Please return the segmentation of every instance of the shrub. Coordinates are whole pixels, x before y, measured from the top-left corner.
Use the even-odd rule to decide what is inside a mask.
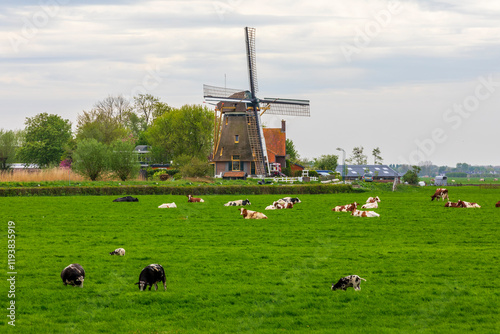
[[[73,161],[72,168],[78,173],[89,178],[93,181],[97,180],[107,169],[108,161],[108,150],[106,145],[92,138],[93,139],[84,139],[80,141],[73,155]]]
[[[126,181],[127,179],[132,178],[138,174],[140,167],[136,153],[133,151],[134,145],[129,142],[125,142],[121,140],[117,140],[111,144],[109,152],[109,168],[112,173],[123,181]]]

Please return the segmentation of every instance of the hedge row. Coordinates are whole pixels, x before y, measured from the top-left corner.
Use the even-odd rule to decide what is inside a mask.
[[[132,186],[110,187],[73,187],[69,186],[65,187],[44,187],[0,188],[0,196],[4,197],[11,196],[64,196],[87,195],[97,196],[100,195],[186,195],[190,194],[197,195],[209,195],[218,194],[222,195],[233,194],[246,194],[250,195],[269,194],[320,194],[343,193],[356,192],[361,190],[351,188],[351,185],[322,185],[264,185],[266,186],[254,185],[200,186],[179,187],[171,186]]]

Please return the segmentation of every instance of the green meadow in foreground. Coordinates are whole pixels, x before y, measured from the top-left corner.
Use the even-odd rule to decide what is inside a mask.
[[[203,196],[205,203],[187,203],[186,196],[138,196],[139,203],[114,203],[109,196],[0,198],[2,233],[6,250],[8,221],[15,222],[16,248],[15,327],[8,325],[9,286],[4,278],[1,286],[2,314],[1,332],[36,333],[392,333],[494,333],[500,330],[499,276],[500,260],[499,232],[500,209],[494,206],[500,198],[500,191],[475,187],[452,187],[448,190],[453,201],[460,199],[481,204],[481,209],[444,208],[444,202],[429,201],[435,186],[396,192],[373,192],[326,195],[300,195],[301,202],[288,210],[263,211],[265,207],[278,199],[278,195]],[[143,267],[153,263],[163,264],[167,277],[167,291],[140,291],[135,284]],[[364,203],[368,197],[380,195],[379,218],[361,218],[330,211],[334,206],[353,202]],[[71,263],[80,263],[87,272],[83,288],[63,286],[60,271]],[[223,207],[227,201],[246,198],[252,202],[249,209],[265,212],[269,220],[244,220],[236,207]],[[354,273],[365,279],[361,284],[361,291],[331,291],[331,285],[340,278]],[[107,254],[120,246],[126,249],[126,255],[122,257]],[[157,209],[159,204],[175,201],[178,209]],[[3,257],[3,272],[7,273],[7,250]]]

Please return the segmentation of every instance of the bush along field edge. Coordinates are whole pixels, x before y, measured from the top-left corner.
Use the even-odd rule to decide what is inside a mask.
[[[338,184],[340,185],[292,185],[288,186],[278,185],[268,185],[264,186],[256,185],[239,185],[217,186],[189,186],[185,187],[167,186],[141,186],[101,187],[74,187],[70,186],[58,187],[38,187],[0,188],[0,197],[21,196],[71,196],[86,195],[90,196],[109,195],[187,195],[191,194],[202,195],[219,195],[242,194],[255,195],[278,194],[325,194],[346,193],[363,192],[363,189],[354,188],[350,185]]]

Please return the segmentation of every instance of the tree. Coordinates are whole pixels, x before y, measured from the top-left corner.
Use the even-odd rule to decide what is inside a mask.
[[[212,111],[207,108],[200,105],[185,105],[180,108],[175,108],[170,111],[165,113],[156,119],[146,132],[146,137],[155,152],[161,151],[165,154],[164,158],[168,161],[184,155],[206,160],[212,147],[213,136],[214,116]]]
[[[97,180],[107,169],[108,165],[108,150],[106,145],[93,138],[88,139],[82,139],[79,143],[73,155],[73,159],[72,168],[78,173],[89,178],[93,181]]]
[[[150,94],[140,94],[134,98],[134,102],[135,100],[134,106],[136,113],[143,119],[146,126],[149,126],[152,121],[153,117],[153,113],[157,110],[157,104],[159,103],[159,99]]]
[[[298,153],[292,140],[287,138],[286,141],[286,154],[290,155],[289,156],[289,160],[292,162],[296,163],[300,158],[299,154]]]
[[[383,158],[381,156],[381,152],[379,147],[373,149],[372,154],[374,158],[374,164],[377,165],[382,165],[383,161]]]
[[[207,159],[200,159],[197,157],[190,157],[186,155],[180,157],[176,160],[179,165],[179,170],[183,178],[188,177],[203,177],[208,175],[210,170],[210,166]]]
[[[403,176],[402,178],[404,182],[415,185],[418,184],[419,179],[418,176],[419,171],[420,173],[421,168],[415,165],[412,166],[413,169],[412,170],[408,170]]]
[[[101,107],[97,107],[89,111],[83,111],[82,114],[77,115],[77,125],[76,138],[78,142],[84,139],[95,139],[98,141],[107,145],[118,139],[125,138],[129,132],[125,127],[120,120],[121,115],[119,118],[112,109]],[[100,105],[99,101],[96,105]]]
[[[12,130],[8,130],[0,129],[0,170],[8,170],[8,164],[14,162],[14,160],[18,144],[18,134]]]
[[[323,170],[330,170],[335,171],[335,170],[337,166],[338,156],[334,155],[322,155],[322,156],[314,161],[314,166],[316,169]]]
[[[23,144],[19,150],[18,155],[21,161],[27,164],[33,163],[41,167],[46,167],[52,164],[59,164],[64,151],[64,146],[68,143],[72,136],[71,131],[71,123],[57,115],[50,115],[46,113],[42,113],[30,118],[26,118]]]
[[[348,159],[346,159],[346,162],[357,165],[363,165],[367,164],[367,156],[363,154],[363,151],[365,149],[361,146],[359,147],[354,147],[353,150],[351,157]]]
[[[137,174],[140,168],[137,155],[134,151],[135,144],[126,141],[118,140],[113,142],[109,150],[109,169],[114,175],[118,177],[123,181],[133,177]]]

